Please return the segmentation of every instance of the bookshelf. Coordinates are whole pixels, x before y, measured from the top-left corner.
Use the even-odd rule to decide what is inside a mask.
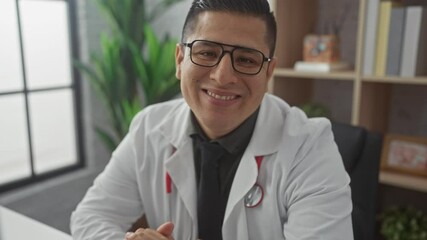
[[[363,75],[363,57],[365,45],[365,38],[368,0],[359,0],[358,5],[357,27],[355,33],[354,53],[354,70],[349,71],[325,73],[299,72],[293,70],[293,66],[296,61],[302,60],[302,44],[304,35],[315,32],[319,2],[310,0],[270,0],[271,4],[275,13],[278,25],[278,36],[276,52],[278,64],[272,80],[269,84],[269,91],[274,94],[285,99],[290,105],[300,105],[313,100],[317,87],[331,81],[349,84],[351,88],[351,93],[345,107],[351,110],[348,122],[354,125],[365,127],[369,130],[387,134],[389,130],[390,114],[394,107],[391,98],[394,88],[402,86],[422,86],[427,97],[427,76],[408,77]],[[427,178],[408,176],[396,173],[380,171],[380,183],[401,188],[414,190],[427,193]],[[332,93],[340,89],[327,89]]]

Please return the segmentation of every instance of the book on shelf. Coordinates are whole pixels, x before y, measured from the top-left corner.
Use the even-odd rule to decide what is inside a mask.
[[[333,62],[331,63],[313,62],[297,61],[294,66],[294,70],[297,71],[318,72],[330,72],[350,69],[350,65],[348,63],[344,62]]]
[[[406,18],[404,35],[403,42],[402,52],[401,69],[400,75],[404,77],[413,77],[419,75],[427,75],[427,7],[417,6],[410,6],[406,8]]]
[[[381,1],[380,6],[379,17],[377,31],[376,47],[375,66],[375,75],[380,76],[384,76],[386,72],[387,55],[390,26],[391,12],[393,8],[400,6],[399,2],[387,1]]]
[[[363,60],[363,75],[374,75],[374,64],[376,48],[376,40],[377,26],[379,15],[379,1],[367,1],[366,10],[366,14],[367,14],[366,18],[365,27],[365,36],[364,43],[365,41]]]
[[[406,14],[405,8],[400,6],[396,6],[391,9],[390,21],[390,25],[388,37],[388,45],[386,63],[386,67],[385,71],[386,75],[392,75],[396,76],[400,75],[401,57],[403,41],[404,30],[405,22],[405,12]]]

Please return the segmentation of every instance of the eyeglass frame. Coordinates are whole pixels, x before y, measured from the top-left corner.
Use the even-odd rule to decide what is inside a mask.
[[[227,52],[228,53],[230,54],[233,70],[239,73],[247,75],[256,75],[260,73],[264,65],[264,62],[268,62],[268,63],[272,61],[272,57],[267,57],[260,51],[256,49],[245,47],[238,46],[227,44],[225,44],[213,41],[200,39],[196,39],[189,43],[180,43],[184,46],[189,48],[190,50],[190,59],[193,64],[204,67],[213,67],[218,65],[221,61]],[[236,69],[234,65],[234,61],[233,54],[236,49],[244,49],[254,51],[260,53],[262,57],[262,64],[260,65],[259,70],[255,73],[248,73],[242,72]],[[212,65],[204,65],[194,62],[192,55],[192,48],[195,42],[205,42],[219,45],[220,46],[222,50],[222,54],[218,57],[218,59],[216,63]],[[230,50],[225,50],[224,47],[231,47],[234,49]]]

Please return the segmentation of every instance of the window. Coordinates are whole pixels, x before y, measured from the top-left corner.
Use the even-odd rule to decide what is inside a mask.
[[[77,57],[77,49],[73,32],[74,8],[72,0],[0,0],[0,7],[0,56],[0,191],[2,191],[74,169],[83,166],[81,132],[81,123],[78,117],[80,111],[78,101],[79,89],[77,75],[72,66],[72,59]]]

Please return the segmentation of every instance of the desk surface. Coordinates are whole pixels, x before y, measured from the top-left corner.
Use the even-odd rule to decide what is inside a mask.
[[[58,230],[36,221],[30,218],[0,206],[0,240],[40,239],[51,240],[72,240],[72,237]]]

